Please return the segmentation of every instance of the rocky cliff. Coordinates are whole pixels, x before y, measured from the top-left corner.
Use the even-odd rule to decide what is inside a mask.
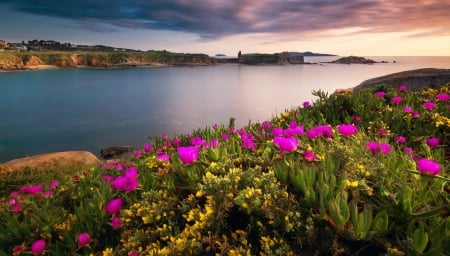
[[[49,65],[57,67],[105,67],[128,66],[172,65],[209,65],[217,63],[214,59],[204,54],[191,54],[175,53],[164,51],[149,51],[147,52],[80,52],[76,53],[66,52],[0,52],[0,70],[19,70],[32,69],[39,66],[45,65]]]

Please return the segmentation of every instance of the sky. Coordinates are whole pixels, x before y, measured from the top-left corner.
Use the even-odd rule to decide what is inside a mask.
[[[244,53],[273,53],[285,51],[308,51],[346,56],[350,55],[363,56],[450,56],[450,0],[235,0],[45,0],[0,0],[0,39],[15,42],[27,41],[35,39],[93,45],[99,44],[141,50],[163,50],[186,53],[204,53],[209,55],[224,54],[234,57],[240,51]]]

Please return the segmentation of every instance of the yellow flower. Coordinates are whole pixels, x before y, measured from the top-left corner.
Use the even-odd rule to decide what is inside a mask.
[[[143,216],[141,217],[144,224],[146,224],[150,223],[151,220],[149,216]]]
[[[102,253],[103,256],[112,256],[113,254],[113,249],[111,248],[106,248]]]

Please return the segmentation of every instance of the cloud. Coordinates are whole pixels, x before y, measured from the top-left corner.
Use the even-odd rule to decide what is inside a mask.
[[[437,0],[356,0],[352,1],[338,0],[150,0],[137,0],[133,1],[113,0],[84,0],[70,1],[50,0],[46,1],[34,0],[7,0],[2,2],[7,4],[16,11],[32,14],[70,19],[78,22],[80,27],[99,32],[108,32],[114,27],[179,31],[198,34],[204,39],[221,37],[234,34],[255,33],[296,33],[344,29],[354,27],[358,27],[370,32],[409,32],[419,30],[425,35],[448,35],[450,20],[448,13],[450,9],[450,2]]]

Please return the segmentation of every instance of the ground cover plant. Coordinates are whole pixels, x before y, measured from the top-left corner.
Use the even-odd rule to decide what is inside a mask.
[[[251,123],[245,127],[235,127],[232,118],[228,125],[216,125],[181,135],[156,137],[135,152],[132,159],[105,162],[101,168],[74,171],[63,175],[49,175],[35,182],[2,170],[2,182],[14,185],[2,187],[0,206],[0,254],[9,255],[280,255],[445,255],[450,251],[449,184],[450,85],[418,92],[411,91],[404,85],[397,88],[384,86],[344,95],[329,95],[321,91],[312,92],[318,98],[261,123]]]

